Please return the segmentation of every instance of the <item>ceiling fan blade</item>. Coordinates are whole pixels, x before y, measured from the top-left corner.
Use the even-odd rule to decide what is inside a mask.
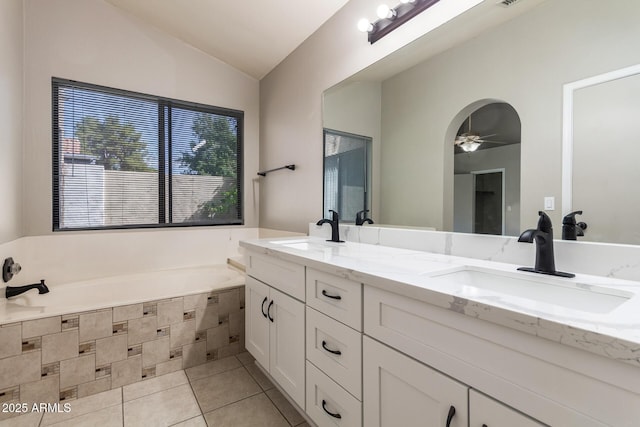
[[[519,143],[519,142],[501,141],[488,140],[484,140],[484,142],[498,144],[506,145],[515,144]]]
[[[490,134],[488,135],[484,135],[479,137],[482,138],[482,139],[498,135],[496,134]]]

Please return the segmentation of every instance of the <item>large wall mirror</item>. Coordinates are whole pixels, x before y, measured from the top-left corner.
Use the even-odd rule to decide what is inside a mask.
[[[640,244],[640,231],[629,224],[640,212],[640,196],[638,192],[640,147],[635,128],[640,114],[640,64],[582,79],[565,85],[563,101],[563,210],[568,211],[575,209],[588,213],[589,222],[582,240],[630,244]]]
[[[640,32],[636,20],[640,13],[640,2],[633,0],[521,0],[505,9],[488,0],[482,3],[488,24],[481,28],[477,15],[472,22],[463,15],[333,87],[326,90],[323,97],[323,124],[325,128],[368,137],[371,141],[371,172],[369,192],[369,214],[377,224],[411,227],[432,227],[438,230],[513,235],[536,225],[539,210],[546,210],[553,220],[556,239],[560,237],[562,219],[568,207],[585,212],[578,219],[589,224],[583,240],[640,244],[640,233],[628,233],[624,241],[598,222],[624,220],[595,214],[599,196],[591,191],[594,179],[621,174],[635,183],[638,179],[619,164],[638,157],[622,152],[625,135],[635,135],[635,121],[626,119],[632,104],[614,94],[620,90],[636,101],[640,87],[621,89],[612,84],[597,88],[603,93],[578,94],[584,117],[598,117],[575,121],[574,132],[593,135],[599,150],[575,154],[574,171],[583,170],[592,179],[573,179],[573,201],[568,206],[563,199],[563,85],[640,63],[640,50],[635,48]],[[473,152],[461,152],[457,143],[465,133],[480,137],[484,142]],[[628,205],[617,204],[615,197],[599,210],[621,213],[626,222],[635,216]],[[606,121],[616,128],[595,134],[592,129]],[[510,12],[509,18],[497,23],[496,16]],[[545,200],[555,202],[552,210],[545,206]],[[436,53],[430,45],[442,46]],[[485,218],[474,217],[486,210]],[[586,198],[579,202],[578,192]]]

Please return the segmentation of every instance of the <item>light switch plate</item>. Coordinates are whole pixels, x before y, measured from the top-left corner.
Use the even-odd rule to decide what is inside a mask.
[[[548,211],[552,211],[555,210],[555,197],[551,196],[547,197],[544,197],[544,210]]]

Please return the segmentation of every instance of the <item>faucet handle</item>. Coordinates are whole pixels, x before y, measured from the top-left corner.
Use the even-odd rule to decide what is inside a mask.
[[[537,226],[537,230],[542,232],[551,233],[552,231],[552,223],[550,218],[544,211],[540,211],[538,212],[539,216],[539,220]]]
[[[332,219],[333,221],[337,221],[339,217],[339,213],[338,212],[333,210],[330,210],[328,211],[332,213]]]
[[[563,225],[576,225],[576,221],[575,216],[578,215],[582,215],[583,211],[582,210],[578,210],[570,213],[564,216],[563,221]]]
[[[366,210],[362,210],[357,212],[356,215],[356,225],[362,225],[366,217],[366,213],[370,211],[367,208]]]

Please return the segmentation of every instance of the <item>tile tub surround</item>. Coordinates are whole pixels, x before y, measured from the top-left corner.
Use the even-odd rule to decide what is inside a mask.
[[[458,256],[514,264],[531,267],[534,263],[535,255],[535,244],[518,243],[517,237],[447,232],[397,227],[380,227],[373,225],[358,226],[346,224],[340,224],[340,239],[353,242],[424,251],[439,254]],[[557,270],[629,280],[640,281],[640,245],[630,245],[574,241],[554,240],[554,250]],[[332,231],[328,225],[318,226],[314,223],[309,223],[309,236],[329,239]]]
[[[533,273],[516,272],[517,265],[384,246],[350,242],[342,243],[327,242],[324,238],[309,237],[305,239],[266,239],[240,242],[246,249],[304,265],[322,271],[405,296],[471,317],[486,321],[622,362],[634,367],[640,367],[640,330],[637,326],[640,309],[640,283],[630,281],[578,274],[575,279],[561,279],[566,283],[577,283],[580,288],[588,289],[592,285],[599,285],[633,295],[629,300],[607,313],[579,311],[564,306],[489,290],[448,284],[433,280],[434,276],[466,267],[490,268],[503,274],[539,278]]]
[[[65,402],[113,389],[244,352],[244,285],[210,292],[81,312],[5,324],[0,327],[0,402],[24,403]],[[0,420],[12,414],[0,413]]]

